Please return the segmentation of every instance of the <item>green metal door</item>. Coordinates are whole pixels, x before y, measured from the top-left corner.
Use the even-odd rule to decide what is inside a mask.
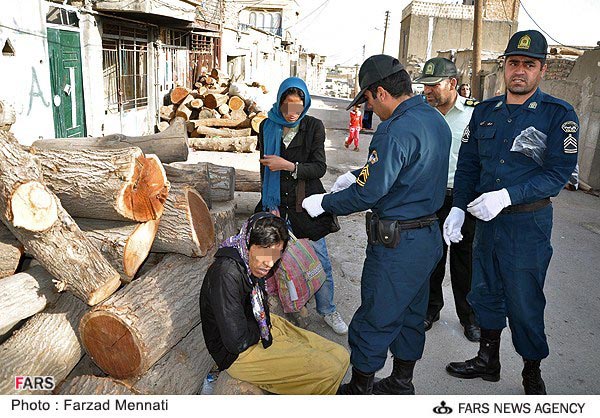
[[[56,137],[82,137],[86,136],[84,103],[83,96],[82,65],[79,33],[77,32],[48,28],[48,37],[51,83],[52,90],[55,133]]]

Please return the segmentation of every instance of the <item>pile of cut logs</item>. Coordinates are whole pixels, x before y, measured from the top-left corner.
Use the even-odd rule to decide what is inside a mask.
[[[196,394],[213,363],[203,341],[198,303],[201,284],[218,242],[235,233],[234,196],[235,169],[206,163],[185,164],[188,152],[185,119],[176,117],[164,132],[142,137],[115,135],[99,138],[40,140],[27,147],[21,146],[11,132],[0,130],[0,322],[0,394],[46,394],[50,392],[27,386],[22,390],[15,389],[15,376],[53,376],[56,387],[53,393],[70,394]]]
[[[266,113],[258,111],[254,102],[248,98],[240,97],[241,92],[236,90],[230,91],[229,78],[214,68],[210,73],[201,75],[195,85],[195,89],[191,90],[182,86],[175,86],[166,98],[167,104],[160,107],[160,120],[156,128],[160,132],[168,128],[169,124],[174,118],[179,117],[186,121],[187,128],[190,138],[189,143],[191,147],[197,150],[241,152],[253,152],[256,148],[257,138],[260,122],[266,118]]]

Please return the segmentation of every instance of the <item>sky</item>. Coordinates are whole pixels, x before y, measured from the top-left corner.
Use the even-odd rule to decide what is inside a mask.
[[[296,0],[300,7],[300,21],[295,26],[297,37],[306,50],[328,56],[326,65],[353,65],[362,63],[364,46],[364,58],[377,54],[382,53],[385,16],[385,11],[390,10],[390,16],[384,53],[398,57],[400,26],[402,11],[411,0]],[[539,29],[523,9],[525,8],[540,27],[557,41],[554,41],[547,36],[549,44],[561,43],[565,45],[594,46],[600,39],[600,28],[597,23],[600,16],[600,0],[521,0],[522,4],[519,13],[519,30]],[[423,0],[441,3],[462,3],[462,0]]]

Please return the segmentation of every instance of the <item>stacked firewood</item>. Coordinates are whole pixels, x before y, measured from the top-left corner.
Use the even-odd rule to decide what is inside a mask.
[[[197,81],[193,90],[181,86],[177,86],[173,88],[167,98],[167,104],[160,107],[160,121],[156,130],[162,131],[168,128],[173,119],[179,117],[186,121],[187,128],[190,138],[189,143],[191,147],[197,150],[241,152],[253,152],[256,148],[257,138],[260,122],[266,118],[266,113],[259,110],[253,100],[247,97],[242,97],[244,93],[241,89],[232,88],[228,78],[218,70],[214,69],[208,74],[202,74]],[[263,87],[262,91],[267,92]]]
[[[29,385],[16,388],[16,376],[52,376],[56,385],[54,393],[87,394],[197,394],[212,363],[203,341],[198,302],[202,280],[219,242],[235,233],[234,204],[235,172],[233,168],[204,163],[187,164],[187,134],[184,121],[178,118],[163,132],[143,137],[111,136],[100,138],[40,140],[27,147],[21,146],[11,132],[0,130],[0,288],[0,394],[48,394],[49,390]]]

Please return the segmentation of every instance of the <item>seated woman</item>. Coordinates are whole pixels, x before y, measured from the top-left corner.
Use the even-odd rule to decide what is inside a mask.
[[[279,394],[335,394],[349,366],[349,354],[345,348],[314,333],[296,327],[279,316],[270,315],[265,288],[265,278],[271,275],[287,244],[289,237],[285,220],[268,212],[258,212],[242,225],[240,233],[224,241],[215,255],[215,260],[206,273],[200,293],[200,305],[202,326],[206,347],[221,371],[226,370],[233,377],[253,384],[267,391]]]

